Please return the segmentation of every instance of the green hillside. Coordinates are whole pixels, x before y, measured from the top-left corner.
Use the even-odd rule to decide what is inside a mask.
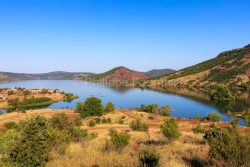
[[[245,86],[249,85],[249,80],[250,74],[249,76],[250,64],[250,44],[244,47],[239,49],[235,49],[228,51],[220,53],[217,57],[187,68],[181,70],[174,73],[163,75],[158,77],[154,77],[148,80],[141,84],[141,86],[146,86],[151,87],[153,83],[157,85],[165,84],[165,86],[175,86],[179,85],[186,86],[211,86],[216,84],[221,83],[225,84],[229,86],[241,86],[245,87]]]

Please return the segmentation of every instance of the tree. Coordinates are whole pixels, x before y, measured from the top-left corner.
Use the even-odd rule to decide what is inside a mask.
[[[104,113],[106,113],[113,112],[115,109],[114,104],[112,102],[108,102],[104,108]]]
[[[181,134],[180,133],[178,128],[178,124],[176,119],[170,119],[168,120],[164,120],[166,121],[162,124],[164,125],[161,125],[161,130],[164,136],[168,138],[170,140],[174,140],[179,138]]]
[[[15,99],[8,100],[8,104],[13,107],[13,108],[15,111],[18,107],[19,103],[19,99],[17,98]]]
[[[141,122],[141,120],[139,119],[135,120],[133,120],[130,124],[130,128],[134,131],[146,131],[144,132],[148,131],[148,125],[145,123]]]
[[[139,151],[139,157],[140,163],[140,167],[157,167],[159,166],[160,156],[159,154],[155,152],[155,150],[148,148],[143,148],[143,149]]]
[[[112,144],[115,148],[116,149],[122,149],[128,145],[129,143],[130,136],[125,132],[119,132],[115,129],[110,129],[109,132],[110,140]]]
[[[22,139],[12,146],[14,147],[13,148],[10,154],[10,158],[14,163],[19,164],[16,166],[45,166],[45,164],[49,159],[49,152],[50,150],[49,145],[49,141],[48,124],[46,118],[40,116],[36,116],[29,119],[21,123],[22,134],[21,138]]]
[[[83,104],[79,102],[77,105],[76,109],[75,111],[80,113],[81,117],[94,116],[100,116],[104,113],[102,113],[103,109],[101,100],[99,98],[93,97],[89,97],[91,98],[87,98]]]
[[[214,128],[212,128],[206,132],[204,136],[205,141],[209,144],[210,148],[209,155],[213,160],[216,160],[220,162],[223,166],[228,167],[244,167],[250,164],[250,140],[249,136],[244,136],[246,137],[240,136],[234,131],[230,131],[226,129]]]
[[[214,112],[209,113],[206,117],[206,118],[208,121],[217,122],[221,121],[221,116],[218,114]]]

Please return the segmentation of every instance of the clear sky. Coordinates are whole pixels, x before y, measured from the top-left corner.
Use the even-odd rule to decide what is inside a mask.
[[[200,62],[215,57],[219,52],[235,48],[241,47],[250,43],[250,0],[0,0],[0,71],[21,72],[35,73],[59,70],[81,72],[103,72],[117,66],[125,66],[134,70],[145,71],[156,68],[167,68],[180,69]]]

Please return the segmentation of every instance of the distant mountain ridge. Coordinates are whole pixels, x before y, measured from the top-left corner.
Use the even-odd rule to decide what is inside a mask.
[[[104,73],[93,75],[86,78],[87,80],[94,81],[128,81],[139,80],[143,80],[149,78],[149,76],[144,73],[128,69],[128,68],[121,66],[113,69]]]
[[[160,76],[151,78],[147,80],[140,84],[140,87],[146,87],[153,88],[162,87],[162,88],[171,86],[178,87],[182,86],[187,87],[201,87],[212,86],[220,84],[223,84],[234,87],[249,87],[250,83],[250,44],[242,48],[235,49],[228,51],[223,52],[214,58],[203,62],[193,66],[182,69],[173,73],[167,74]]]
[[[144,73],[152,77],[158,76],[171,73],[175,72],[175,70],[171,69],[155,69],[151,70],[147,72]]]
[[[16,73],[4,72],[0,72],[0,81],[7,81],[24,80],[69,80],[78,79],[79,77],[86,76],[94,75],[94,73],[84,72],[68,72],[60,71],[56,71],[54,72],[46,73],[34,74]]]

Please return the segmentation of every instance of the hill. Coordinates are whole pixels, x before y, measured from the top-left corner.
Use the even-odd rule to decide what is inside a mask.
[[[163,75],[158,77],[154,77],[148,80],[143,82],[140,86],[142,87],[146,86],[151,88],[158,87],[175,86],[194,87],[201,87],[212,86],[223,83],[223,84],[234,87],[245,87],[249,86],[250,82],[250,45],[248,45],[239,49],[235,49],[228,51],[220,53],[217,57],[187,68],[178,71],[170,74]]]
[[[155,69],[151,70],[145,73],[148,75],[152,77],[158,76],[171,73],[175,72],[175,70],[169,69]]]
[[[70,80],[77,79],[84,76],[84,77],[89,76],[94,74],[92,73],[84,73],[86,72],[80,73],[82,72],[77,73],[73,72],[55,71],[56,72],[44,73],[38,74],[34,74],[16,73],[4,72],[0,72],[0,81],[7,81],[24,80]]]
[[[87,80],[94,81],[128,81],[139,80],[143,80],[149,78],[149,76],[141,72],[136,71],[132,70],[129,69],[121,66],[122,67],[117,67],[111,70],[104,73],[99,74],[88,77],[87,76]]]

